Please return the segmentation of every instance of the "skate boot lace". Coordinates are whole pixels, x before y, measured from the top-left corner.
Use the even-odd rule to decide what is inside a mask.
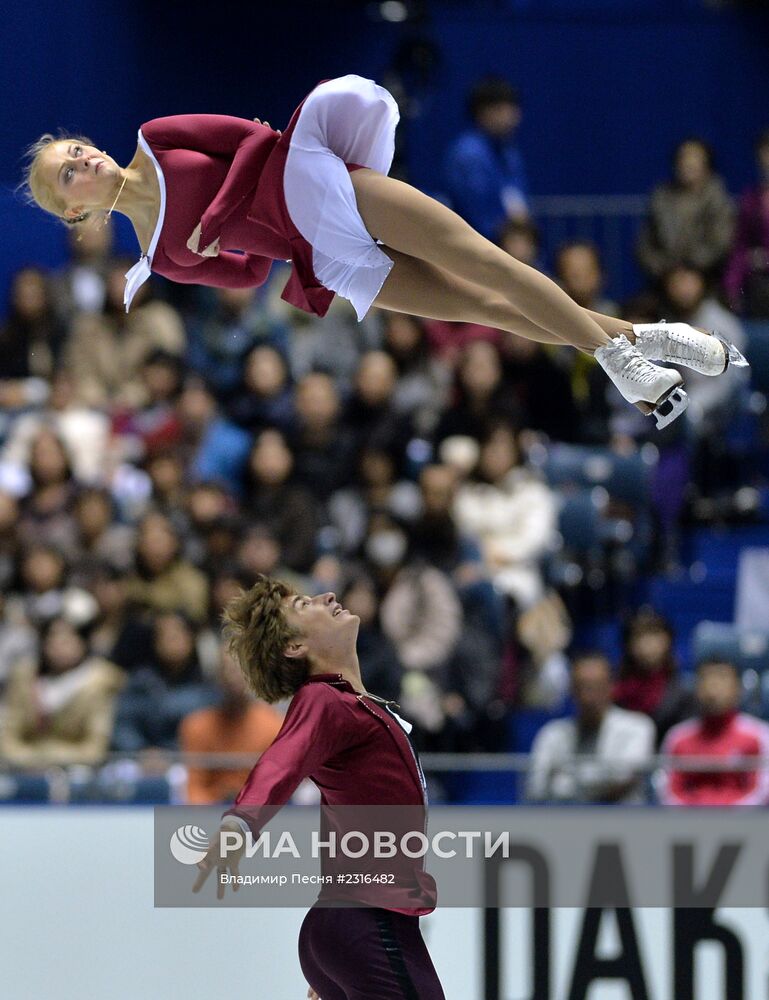
[[[658,370],[635,348],[623,337],[626,343],[620,343],[616,349],[623,365],[626,376],[636,383],[647,384],[654,382],[657,378]]]
[[[677,361],[694,361],[706,364],[711,360],[709,356],[705,341],[698,342],[684,334],[675,332],[669,334],[667,342],[666,360]]]

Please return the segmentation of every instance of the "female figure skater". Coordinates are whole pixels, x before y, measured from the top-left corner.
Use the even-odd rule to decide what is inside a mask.
[[[688,405],[680,373],[651,363],[658,360],[682,364],[708,375],[721,374],[729,363],[747,363],[727,342],[681,323],[636,326],[581,309],[554,282],[485,239],[448,208],[406,184],[388,177],[399,111],[391,94],[371,81],[350,75],[322,82],[303,101],[282,134],[259,122],[221,115],[181,115],[152,120],[139,128],[137,152],[126,168],[84,138],[43,136],[30,148],[25,180],[32,200],[70,225],[104,212],[107,218],[116,207],[133,222],[142,256],[126,275],[125,306],[152,270],[176,281],[221,287],[259,286],[266,280],[273,259],[292,260],[294,267],[282,297],[293,305],[323,316],[336,292],[351,300],[360,321],[371,306],[430,318],[478,323],[507,330],[539,342],[570,345],[594,355],[624,397],[655,417],[660,428],[675,419]]]

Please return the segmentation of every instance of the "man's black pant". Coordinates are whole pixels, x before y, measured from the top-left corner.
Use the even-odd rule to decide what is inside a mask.
[[[377,908],[313,907],[305,917],[299,936],[299,958],[305,978],[322,1000],[445,1000],[445,996],[419,927],[419,918]]]

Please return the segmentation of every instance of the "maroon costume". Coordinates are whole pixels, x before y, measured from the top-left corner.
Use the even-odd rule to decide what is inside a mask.
[[[337,291],[353,302],[360,320],[373,301],[393,264],[366,230],[358,211],[348,172],[364,165],[386,173],[392,160],[398,112],[391,94],[374,83],[353,75],[322,82],[299,105],[282,135],[263,124],[227,115],[195,114],[157,118],[140,126],[138,144],[154,163],[160,189],[159,214],[148,251],[127,274],[126,310],[139,286],[153,271],[178,282],[224,287],[251,287],[265,283],[274,259],[293,262],[293,270],[281,297],[296,307],[323,316]],[[198,248],[200,252],[219,239],[219,256],[204,257],[187,249],[187,242],[199,222],[202,227]]]
[[[415,751],[397,716],[378,699],[357,692],[340,674],[328,673],[310,676],[293,697],[281,730],[251,772],[228,815],[238,816],[256,835],[277,809],[288,801],[302,779],[309,777],[321,791],[321,807],[370,806],[400,806],[424,816],[426,805],[424,778]],[[299,939],[300,960],[307,980],[324,1000],[362,1000],[374,997],[412,1000],[444,1000],[444,994],[419,929],[419,916],[435,909],[435,882],[425,871],[421,857],[408,861],[406,888],[389,897],[379,888],[370,891],[363,885],[341,890],[336,886],[322,886],[318,904],[305,917]],[[357,903],[357,908],[338,908],[341,900]],[[335,900],[337,908],[322,907]]]

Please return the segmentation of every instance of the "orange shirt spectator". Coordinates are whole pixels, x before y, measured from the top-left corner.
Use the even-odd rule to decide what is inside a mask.
[[[195,711],[184,718],[179,726],[179,747],[185,753],[260,754],[271,745],[282,725],[283,716],[264,702],[253,701],[239,668],[227,654],[223,652],[219,672],[219,681],[223,696],[220,705]],[[254,760],[240,767],[217,768],[196,766],[188,767],[187,803],[196,805],[215,804],[233,800],[245,781],[253,765]]]

